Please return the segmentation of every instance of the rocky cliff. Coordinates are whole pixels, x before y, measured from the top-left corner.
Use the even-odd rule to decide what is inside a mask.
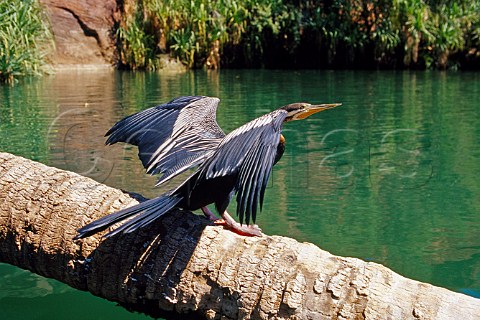
[[[55,52],[51,58],[51,63],[55,66],[68,65],[66,66],[84,65],[105,66],[112,65],[115,60],[115,38],[112,33],[121,16],[119,8],[116,0],[78,0],[74,1],[62,0],[39,0],[45,7],[48,14],[54,35],[56,48]]]

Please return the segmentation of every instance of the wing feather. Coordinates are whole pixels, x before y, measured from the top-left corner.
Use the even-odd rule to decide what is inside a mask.
[[[201,96],[186,96],[177,98],[165,104],[150,108],[129,116],[115,124],[107,133],[108,138],[105,144],[113,144],[119,142],[124,142],[138,146],[140,159],[147,172],[151,174],[162,174],[158,181],[157,186],[192,167],[200,165],[217,146],[225,135],[216,122],[216,111],[220,99]]]

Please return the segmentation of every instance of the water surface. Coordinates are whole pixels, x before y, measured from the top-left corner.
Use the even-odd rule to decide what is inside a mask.
[[[480,181],[477,177],[480,173],[480,77],[479,73],[304,71],[224,71],[217,72],[189,72],[181,75],[149,73],[112,72],[63,73],[39,79],[26,80],[13,87],[0,87],[0,149],[64,169],[72,170],[112,186],[138,192],[151,198],[162,191],[153,187],[156,178],[145,175],[134,148],[123,145],[104,146],[104,133],[122,117],[178,96],[195,94],[219,96],[222,100],[217,119],[227,133],[250,120],[287,103],[299,101],[318,102],[343,102],[342,107],[315,115],[307,120],[289,123],[284,127],[287,149],[283,158],[275,167],[266,195],[264,209],[257,222],[267,234],[285,235],[313,243],[337,255],[351,256],[383,264],[404,276],[472,295],[480,296]],[[57,318],[81,319],[86,305],[96,319],[119,319],[146,318],[141,315],[133,315],[109,302],[8,265],[0,264],[0,311],[3,319],[51,319],[53,309]],[[236,211],[233,203],[229,211]]]

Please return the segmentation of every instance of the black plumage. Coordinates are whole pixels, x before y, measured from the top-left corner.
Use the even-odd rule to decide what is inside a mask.
[[[258,207],[262,207],[265,191],[273,165],[281,158],[285,148],[284,139],[281,133],[283,123],[293,120],[303,119],[314,113],[337,106],[338,104],[311,105],[306,103],[298,103],[287,105],[251,121],[226,135],[217,124],[214,116],[220,99],[200,96],[190,96],[177,98],[167,103],[140,112],[127,117],[115,124],[107,133],[108,138],[106,143],[126,142],[138,146],[140,159],[149,174],[161,173],[157,186],[190,168],[197,168],[183,183],[176,188],[158,197],[108,215],[79,229],[76,239],[85,237],[105,229],[113,224],[133,216],[134,217],[106,235],[106,237],[122,232],[131,232],[152,222],[175,207],[191,210],[202,208],[205,214],[212,218],[206,206],[213,203],[224,219],[227,226],[242,234],[253,235],[260,235],[259,228],[240,226],[225,212],[232,198],[236,193],[237,213],[241,224],[255,222]]]
[[[129,116],[116,123],[106,134],[108,138],[105,144],[113,144],[119,142],[124,142],[138,146],[140,159],[147,172],[151,174],[163,173],[157,185],[167,181],[173,177],[202,162],[204,156],[216,147],[225,135],[216,122],[216,110],[220,99],[197,96],[185,96],[173,100],[168,103],[153,107]]]

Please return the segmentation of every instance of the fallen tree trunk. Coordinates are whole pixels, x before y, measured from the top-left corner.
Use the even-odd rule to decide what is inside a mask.
[[[54,278],[80,290],[87,290],[96,295],[117,302],[128,309],[143,312],[154,317],[225,319],[331,319],[480,319],[480,300],[444,289],[405,278],[378,264],[357,259],[334,256],[313,245],[278,236],[269,236],[250,238],[239,236],[220,227],[212,226],[204,218],[180,210],[170,213],[158,223],[131,234],[121,235],[103,240],[99,234],[83,240],[72,241],[76,229],[95,219],[137,202],[130,195],[73,173],[50,167],[13,155],[0,153],[0,260],[48,277]]]

